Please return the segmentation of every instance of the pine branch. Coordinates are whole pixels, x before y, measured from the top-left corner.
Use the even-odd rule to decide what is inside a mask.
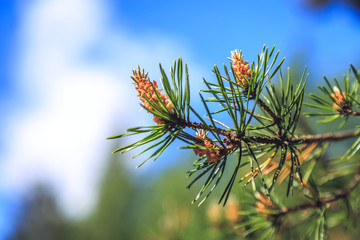
[[[300,79],[295,84],[291,77],[289,68],[285,77],[280,68],[284,60],[274,66],[279,53],[273,54],[275,48],[269,49],[264,46],[256,61],[251,64],[244,60],[241,51],[232,52],[230,67],[232,77],[224,64],[225,75],[214,65],[214,72],[217,82],[213,83],[203,80],[209,89],[203,91],[212,95],[209,99],[200,95],[208,120],[202,117],[191,107],[189,78],[187,65],[183,68],[182,58],[176,61],[170,71],[171,75],[169,78],[160,64],[162,90],[141,68],[133,72],[132,79],[143,107],[151,114],[156,125],[128,129],[126,133],[110,137],[111,139],[140,134],[148,134],[137,141],[113,151],[123,153],[139,147],[148,146],[134,157],[152,150],[153,152],[144,162],[150,159],[156,160],[162,152],[177,139],[188,144],[179,148],[192,149],[199,158],[193,163],[194,169],[188,171],[189,177],[193,174],[198,174],[189,185],[188,188],[200,179],[207,178],[193,202],[204,196],[200,203],[201,204],[207,199],[222,179],[231,176],[220,199],[225,205],[240,168],[249,168],[250,172],[241,178],[240,181],[250,178],[248,183],[252,182],[256,194],[260,193],[253,211],[249,211],[249,220],[242,225],[249,227],[247,232],[263,231],[259,239],[264,239],[277,231],[283,224],[282,216],[295,212],[308,209],[320,209],[321,214],[306,215],[307,220],[315,222],[315,236],[322,238],[326,232],[326,220],[327,204],[343,199],[350,215],[352,210],[347,198],[360,183],[360,172],[358,160],[354,157],[360,150],[360,129],[309,135],[296,131],[304,104],[318,111],[304,114],[310,117],[324,117],[319,123],[327,123],[341,119],[340,129],[351,116],[360,116],[360,113],[352,109],[360,109],[360,72],[350,65],[356,80],[352,82],[350,69],[341,85],[335,78],[333,84],[325,77],[326,86],[319,86],[320,91],[326,96],[311,93],[307,96],[316,103],[304,103],[305,86],[309,76],[306,72],[306,66]],[[314,199],[310,202],[291,207],[287,207],[282,204],[276,204],[276,194],[269,195],[273,191],[277,191],[274,187],[277,181],[281,182],[288,178],[287,195],[299,186],[294,183],[294,179],[311,192]],[[357,138],[345,154],[341,157],[330,160],[333,168],[322,177],[315,176],[318,167],[322,170],[317,161],[325,152],[330,143],[351,138]],[[347,175],[355,176],[348,187],[337,189],[333,195],[322,195],[317,186]],[[229,127],[215,119],[214,114],[226,114],[233,126]],[[212,112],[210,103],[215,103],[222,108]],[[276,75],[279,79],[279,85],[275,85],[271,80]],[[235,159],[231,155],[237,155],[237,165],[227,164]],[[200,123],[190,120],[190,113],[195,115]],[[189,128],[196,131],[195,135],[184,130]],[[232,175],[225,174],[225,169],[230,170]],[[262,181],[253,181],[257,175]],[[354,174],[357,168],[359,173]],[[269,216],[275,217],[270,220]]]

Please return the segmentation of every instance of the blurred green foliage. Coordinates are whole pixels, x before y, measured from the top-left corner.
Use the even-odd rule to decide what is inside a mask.
[[[55,198],[51,191],[45,187],[35,187],[32,193],[32,197],[27,200],[23,217],[19,226],[12,239],[21,240],[39,240],[46,239],[59,240],[64,239],[71,240],[124,239],[128,240],[135,239],[153,240],[160,239],[243,239],[243,235],[249,228],[245,226],[236,229],[235,227],[248,217],[238,213],[252,208],[248,206],[251,186],[246,189],[241,189],[242,184],[236,186],[232,193],[227,205],[223,207],[217,203],[218,196],[214,196],[200,207],[190,204],[194,193],[184,188],[184,173],[186,166],[177,165],[161,174],[155,181],[143,186],[135,185],[123,165],[124,158],[111,157],[100,185],[99,198],[97,205],[90,215],[80,220],[67,219],[57,207]],[[359,219],[360,205],[353,205],[353,213],[349,219],[346,213],[330,213],[328,217],[329,223],[328,239],[356,239],[360,233],[355,224]],[[305,221],[297,226],[297,220],[309,213],[303,212],[298,212],[286,217],[287,224],[282,224],[281,235],[275,235],[277,239],[302,239],[304,229],[308,229],[313,223]],[[280,200],[291,206],[305,200],[296,193]],[[349,201],[360,203],[360,192],[357,188],[350,197]],[[248,239],[257,239],[258,233],[249,234]],[[282,183],[282,187],[286,190],[286,183]],[[74,203],[74,209],[78,203]]]
[[[145,186],[138,186],[133,183],[122,165],[123,160],[113,156],[110,160],[100,185],[99,198],[97,205],[90,215],[84,219],[80,220],[67,219],[57,207],[54,195],[45,187],[34,188],[30,198],[26,201],[24,214],[20,224],[12,239],[36,240],[43,239],[49,239],[58,240],[62,239],[77,240],[83,239],[92,240],[102,239],[106,240],[115,239],[147,239],[236,239],[240,236],[238,231],[234,230],[234,224],[239,220],[238,209],[238,200],[230,201],[226,209],[211,200],[206,206],[198,208],[190,203],[194,193],[184,188],[185,174],[184,176],[185,167],[177,166],[159,176],[156,181]],[[74,203],[74,209],[78,203]]]

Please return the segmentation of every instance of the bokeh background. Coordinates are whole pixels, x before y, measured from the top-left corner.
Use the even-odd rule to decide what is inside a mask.
[[[307,65],[310,74],[309,85],[320,84],[323,75],[337,77],[346,72],[350,63],[360,68],[360,18],[359,1],[295,1],[277,0],[236,1],[94,0],[0,0],[0,239],[205,239],[231,239],[241,234],[231,228],[238,219],[239,202],[234,195],[226,210],[211,202],[200,208],[190,205],[194,192],[185,189],[185,173],[195,158],[192,153],[173,149],[153,163],[149,162],[139,169],[135,169],[142,159],[130,159],[130,155],[112,155],[111,150],[132,140],[110,141],[104,138],[124,132],[129,127],[152,124],[151,119],[140,107],[130,79],[131,70],[138,65],[147,70],[151,79],[159,80],[160,76],[158,67],[159,61],[168,70],[174,60],[181,56],[189,66],[193,104],[197,107],[197,91],[202,88],[202,78],[213,79],[212,68],[214,64],[228,64],[227,58],[233,49],[242,49],[246,60],[253,61],[264,44],[281,50],[280,57],[286,57],[285,65],[300,69]]]

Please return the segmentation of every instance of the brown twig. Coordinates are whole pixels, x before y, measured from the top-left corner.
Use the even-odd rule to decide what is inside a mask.
[[[257,103],[273,118],[274,122],[278,122],[282,119],[276,115],[263,101],[259,98],[258,97]]]
[[[278,137],[281,137],[282,135],[282,128],[280,124],[282,119],[273,112],[259,97],[257,100],[257,102],[259,105],[261,107],[272,117],[274,122],[277,126],[278,127],[278,131],[277,133]]]
[[[333,133],[328,133],[313,135],[308,135],[295,138],[280,138],[277,136],[273,137],[255,136],[243,136],[227,130],[211,126],[210,125],[211,130],[217,133],[226,137],[234,144],[238,144],[242,141],[247,142],[254,142],[266,144],[274,144],[278,145],[291,144],[317,143],[333,141],[338,141],[346,139],[360,136],[360,130],[357,129],[339,132]],[[209,130],[204,124],[183,120],[178,123],[181,126],[185,126],[194,129],[200,129],[208,131]]]
[[[333,133],[329,133],[314,135],[310,135],[304,136],[297,138],[293,138],[289,140],[289,142],[296,143],[306,143],[321,142],[336,141],[343,140],[349,138],[360,136],[360,131],[357,129],[353,130],[351,130]]]
[[[355,176],[352,182],[347,188],[343,189],[336,194],[326,197],[320,198],[316,201],[288,208],[283,209],[279,212],[274,214],[271,215],[273,216],[281,216],[298,211],[307,209],[312,208],[320,208],[327,204],[331,203],[344,198],[348,197],[351,192],[359,185],[360,181],[360,172],[358,172]]]
[[[350,109],[343,109],[338,112],[341,114],[345,114],[355,116],[360,116],[360,112],[357,112]]]

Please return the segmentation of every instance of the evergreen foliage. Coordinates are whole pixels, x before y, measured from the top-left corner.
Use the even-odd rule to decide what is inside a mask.
[[[244,60],[241,51],[233,51],[229,69],[225,64],[222,71],[214,65],[215,81],[204,80],[206,88],[199,95],[207,115],[201,116],[191,104],[188,67],[183,64],[181,57],[175,62],[168,76],[160,64],[161,78],[164,94],[155,81],[151,81],[146,73],[138,67],[132,77],[143,107],[151,114],[156,125],[130,128],[126,133],[114,136],[108,139],[122,138],[130,135],[147,134],[134,143],[119,148],[113,152],[125,153],[138,147],[147,146],[136,157],[150,151],[150,156],[144,162],[150,159],[156,160],[175,140],[183,142],[182,149],[192,149],[198,158],[193,164],[194,168],[188,171],[188,177],[192,179],[187,188],[192,187],[195,182],[202,181],[202,185],[193,201],[203,204],[218,185],[222,187],[219,202],[225,205],[230,198],[230,193],[236,182],[244,183],[245,193],[240,204],[242,210],[238,213],[243,220],[234,227],[243,229],[243,236],[258,239],[269,239],[279,235],[290,236],[293,229],[303,227],[302,233],[297,239],[325,239],[329,230],[345,219],[357,214],[358,202],[352,193],[358,191],[357,187],[360,181],[360,169],[357,153],[360,148],[360,131],[356,128],[344,131],[331,131],[319,134],[305,134],[304,130],[298,127],[304,115],[310,118],[322,117],[316,124],[328,124],[333,121],[338,121],[340,128],[344,127],[349,119],[360,116],[360,74],[353,65],[340,83],[336,78],[331,82],[325,77],[325,86],[319,86],[322,95],[308,93],[304,103],[306,81],[310,78],[305,69],[300,79],[294,79],[289,68],[285,74],[281,68],[284,59],[278,61],[279,51],[275,53],[275,47],[270,49],[264,46],[256,61],[250,64]],[[341,156],[326,156],[330,144],[350,138],[353,142]],[[225,117],[232,123],[227,125],[217,119]],[[303,114],[303,104],[314,110]],[[295,204],[289,205],[289,196],[296,196]]]

